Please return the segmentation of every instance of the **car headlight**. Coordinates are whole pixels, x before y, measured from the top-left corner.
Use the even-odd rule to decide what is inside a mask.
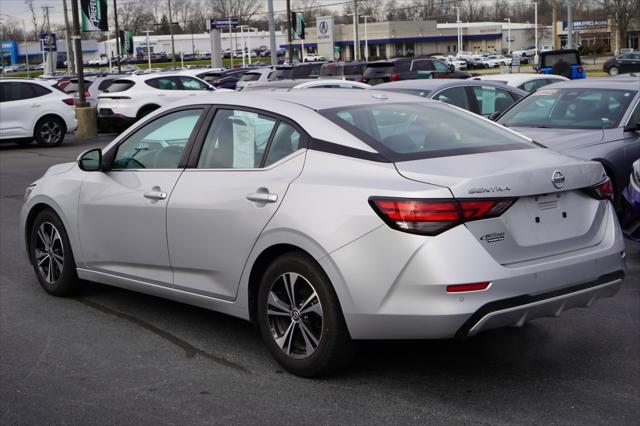
[[[25,188],[24,201],[25,202],[27,202],[29,200],[30,196],[36,185],[37,184],[32,184]]]

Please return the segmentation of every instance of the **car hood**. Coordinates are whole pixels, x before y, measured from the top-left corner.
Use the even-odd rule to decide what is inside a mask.
[[[604,138],[604,131],[601,129],[583,130],[571,129],[554,129],[544,128],[522,127],[509,127],[510,129],[522,134],[547,147],[557,151],[564,151],[575,148],[597,144],[602,142]]]

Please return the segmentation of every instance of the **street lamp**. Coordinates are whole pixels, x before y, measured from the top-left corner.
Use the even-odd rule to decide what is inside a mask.
[[[364,18],[364,22],[365,42],[365,60],[368,61],[369,59],[368,41],[367,22],[367,18],[371,16],[369,15],[362,15],[360,16]]]
[[[508,46],[508,54],[511,54],[511,50],[510,46],[511,40],[511,19],[509,18],[504,18],[505,22],[506,20],[508,24],[508,34],[507,38]]]
[[[249,28],[249,25],[240,25],[241,38],[242,56],[242,67],[245,68],[246,66],[245,58],[246,50],[246,43],[244,35],[244,28]]]
[[[147,53],[148,63],[148,69],[151,70],[151,65],[150,48],[150,44],[149,33],[153,32],[155,31],[149,30],[144,30],[144,31],[146,34]]]
[[[457,27],[457,47],[458,55],[462,48],[462,32],[460,16],[460,9],[459,7],[455,7],[456,11]]]

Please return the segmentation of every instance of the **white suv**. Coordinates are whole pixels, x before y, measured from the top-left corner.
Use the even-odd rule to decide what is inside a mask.
[[[52,87],[44,81],[25,79],[2,79],[0,83],[0,141],[10,141],[23,145],[29,145],[34,139],[40,146],[56,146],[62,142],[67,132],[73,132],[77,126],[74,107],[74,98]]]
[[[174,73],[169,74],[160,73],[156,74],[123,77],[116,80],[98,96],[98,129],[112,129],[118,131],[123,130],[136,121],[158,108],[181,99],[203,95],[217,90],[216,88],[196,77]]]

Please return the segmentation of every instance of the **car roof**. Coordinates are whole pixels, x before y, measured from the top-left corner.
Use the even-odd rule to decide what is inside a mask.
[[[374,88],[385,89],[399,88],[410,89],[428,90],[433,91],[452,86],[491,86],[503,88],[513,91],[517,89],[499,82],[487,80],[461,79],[417,79],[415,80],[403,80],[394,82],[384,83],[374,86]]]
[[[640,90],[640,79],[636,77],[620,78],[605,77],[601,78],[593,78],[570,80],[551,84],[542,88],[542,89],[553,88],[580,88],[603,89],[625,89]]]
[[[476,80],[487,81],[500,81],[515,84],[523,83],[528,81],[541,79],[554,78],[564,81],[569,79],[564,77],[556,75],[545,74],[527,73],[516,73],[512,74],[491,74],[472,77],[472,79]]]

